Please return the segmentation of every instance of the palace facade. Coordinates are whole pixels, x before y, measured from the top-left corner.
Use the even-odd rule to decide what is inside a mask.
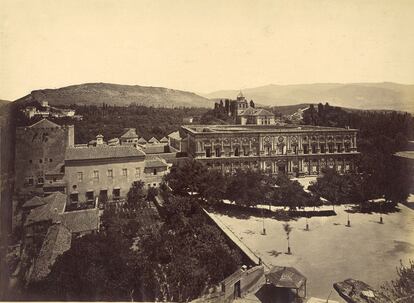
[[[241,168],[252,168],[275,174],[280,172],[295,176],[308,175],[318,175],[323,167],[333,168],[340,172],[355,170],[355,159],[358,154],[356,137],[359,130],[355,129],[298,125],[192,125],[181,127],[181,133],[188,145],[187,149],[189,156],[204,163],[209,167],[219,169],[224,172],[229,173]]]

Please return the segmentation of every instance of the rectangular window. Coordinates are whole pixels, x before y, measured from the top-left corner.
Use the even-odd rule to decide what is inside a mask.
[[[43,163],[43,160],[41,159],[39,159],[39,163]]]
[[[87,191],[86,193],[86,197],[87,201],[93,201],[94,199],[94,192],[92,191]]]
[[[239,151],[239,147],[236,147],[234,151],[234,156],[240,156]]]
[[[78,202],[78,193],[71,193],[70,196],[70,201],[73,202]]]
[[[127,176],[128,175],[128,171],[127,168],[123,168],[122,170],[122,174],[123,176]]]
[[[28,183],[31,187],[34,183],[34,179],[33,178],[29,178],[28,181]]]
[[[292,146],[293,152],[295,154],[297,154],[297,146],[295,145]]]
[[[219,147],[218,146],[215,150],[215,156],[217,157],[221,157],[221,151]]]
[[[249,151],[247,147],[243,147],[243,152],[244,156],[248,156],[249,155]]]
[[[95,180],[99,180],[99,171],[98,170],[94,170],[93,175],[93,177]]]
[[[304,154],[309,154],[309,146],[306,144],[303,145],[303,150]]]
[[[334,148],[333,144],[328,144],[328,151],[329,153],[333,153],[334,152]]]
[[[342,144],[341,143],[337,143],[337,152],[342,152]]]
[[[140,168],[136,168],[135,173],[135,177],[138,178],[141,176],[141,169]]]
[[[39,177],[37,183],[40,184],[44,184],[44,180],[43,177]]]
[[[107,172],[108,179],[109,178],[113,178],[113,170],[112,169],[108,169]]]
[[[322,153],[326,153],[326,148],[325,144],[321,144],[323,145],[320,145],[320,152]]]
[[[345,152],[350,152],[350,144],[345,143]]]
[[[113,195],[113,199],[116,200],[120,198],[120,190],[119,188],[117,189],[113,189],[113,193],[112,193]]]
[[[314,143],[312,146],[312,153],[315,154],[317,153],[317,147]]]
[[[210,147],[206,147],[205,149],[206,155],[206,157],[211,157],[211,148]]]
[[[153,175],[157,175],[157,169],[154,168],[153,171]]]
[[[83,173],[82,172],[78,172],[77,175],[78,182],[82,182],[83,180]]]

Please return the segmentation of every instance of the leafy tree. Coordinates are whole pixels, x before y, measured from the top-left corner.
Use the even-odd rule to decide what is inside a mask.
[[[276,177],[276,183],[277,187],[274,187],[273,194],[272,199],[273,197],[274,204],[283,206],[287,206],[291,209],[295,209],[299,207],[307,206],[310,199],[310,195],[304,191],[303,187],[299,182],[290,180],[287,176],[281,174]]]
[[[408,265],[404,265],[400,260],[401,263],[399,268],[397,268],[397,272],[398,278],[390,282],[385,283],[381,288],[381,292],[392,300],[396,302],[406,303],[413,302],[414,296],[414,263],[411,259]]]
[[[350,195],[352,190],[348,179],[342,175],[341,175],[333,169],[325,169],[322,176],[318,177],[316,183],[312,184],[308,187],[310,191],[317,195],[326,199],[331,202],[333,207],[338,204],[343,203],[349,202]]]
[[[132,209],[136,209],[143,208],[147,207],[146,198],[146,194],[144,190],[144,182],[142,181],[134,181],[130,189],[127,194],[127,207]]]
[[[220,171],[209,169],[203,164],[195,160],[188,160],[182,166],[176,165],[173,166],[170,173],[165,178],[166,181],[176,195],[187,195],[190,193],[194,194],[195,192],[201,198],[201,202],[205,202],[208,204],[213,204],[218,202],[223,198],[226,191],[226,180]]]
[[[168,212],[177,218],[173,220],[168,220],[158,232],[142,237],[139,245],[142,257],[141,268],[143,275],[144,287],[154,290],[154,297],[159,300],[163,300],[184,302],[198,297],[206,288],[219,282],[237,269],[240,264],[240,256],[228,246],[220,232],[215,226],[207,224],[204,216],[199,213],[199,208],[194,208],[190,197],[175,197],[177,201],[170,197],[168,204]],[[178,206],[179,210],[173,211]]]
[[[234,174],[228,177],[229,181],[227,191],[227,197],[232,200],[237,204],[245,206],[253,206],[265,201],[266,199],[266,191],[267,187],[265,182],[265,176],[261,173],[257,171],[251,170],[237,170]]]
[[[130,249],[127,242],[123,241],[119,236],[108,237],[104,235],[99,234],[97,235],[88,235],[73,241],[71,249],[58,257],[54,265],[50,274],[44,282],[33,286],[36,292],[45,296],[44,299],[49,299],[64,301],[99,301],[130,300],[130,296],[131,292],[135,287],[139,288],[140,280],[135,280],[139,276],[131,270],[128,265],[131,259]]]
[[[173,191],[174,194],[183,195],[188,195],[189,192],[193,193],[195,192],[199,193],[201,181],[202,176],[207,173],[207,169],[204,164],[198,161],[192,159],[186,161],[181,165],[173,165],[169,174],[164,178]]]

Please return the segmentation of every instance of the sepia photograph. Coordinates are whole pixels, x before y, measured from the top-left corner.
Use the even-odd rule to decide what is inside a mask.
[[[270,303],[414,303],[414,0],[0,0],[0,301],[25,302],[63,302]]]

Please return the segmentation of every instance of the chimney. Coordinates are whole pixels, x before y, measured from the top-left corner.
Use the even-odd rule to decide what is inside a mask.
[[[96,144],[98,145],[102,145],[103,143],[103,135],[100,134],[96,136]]]

